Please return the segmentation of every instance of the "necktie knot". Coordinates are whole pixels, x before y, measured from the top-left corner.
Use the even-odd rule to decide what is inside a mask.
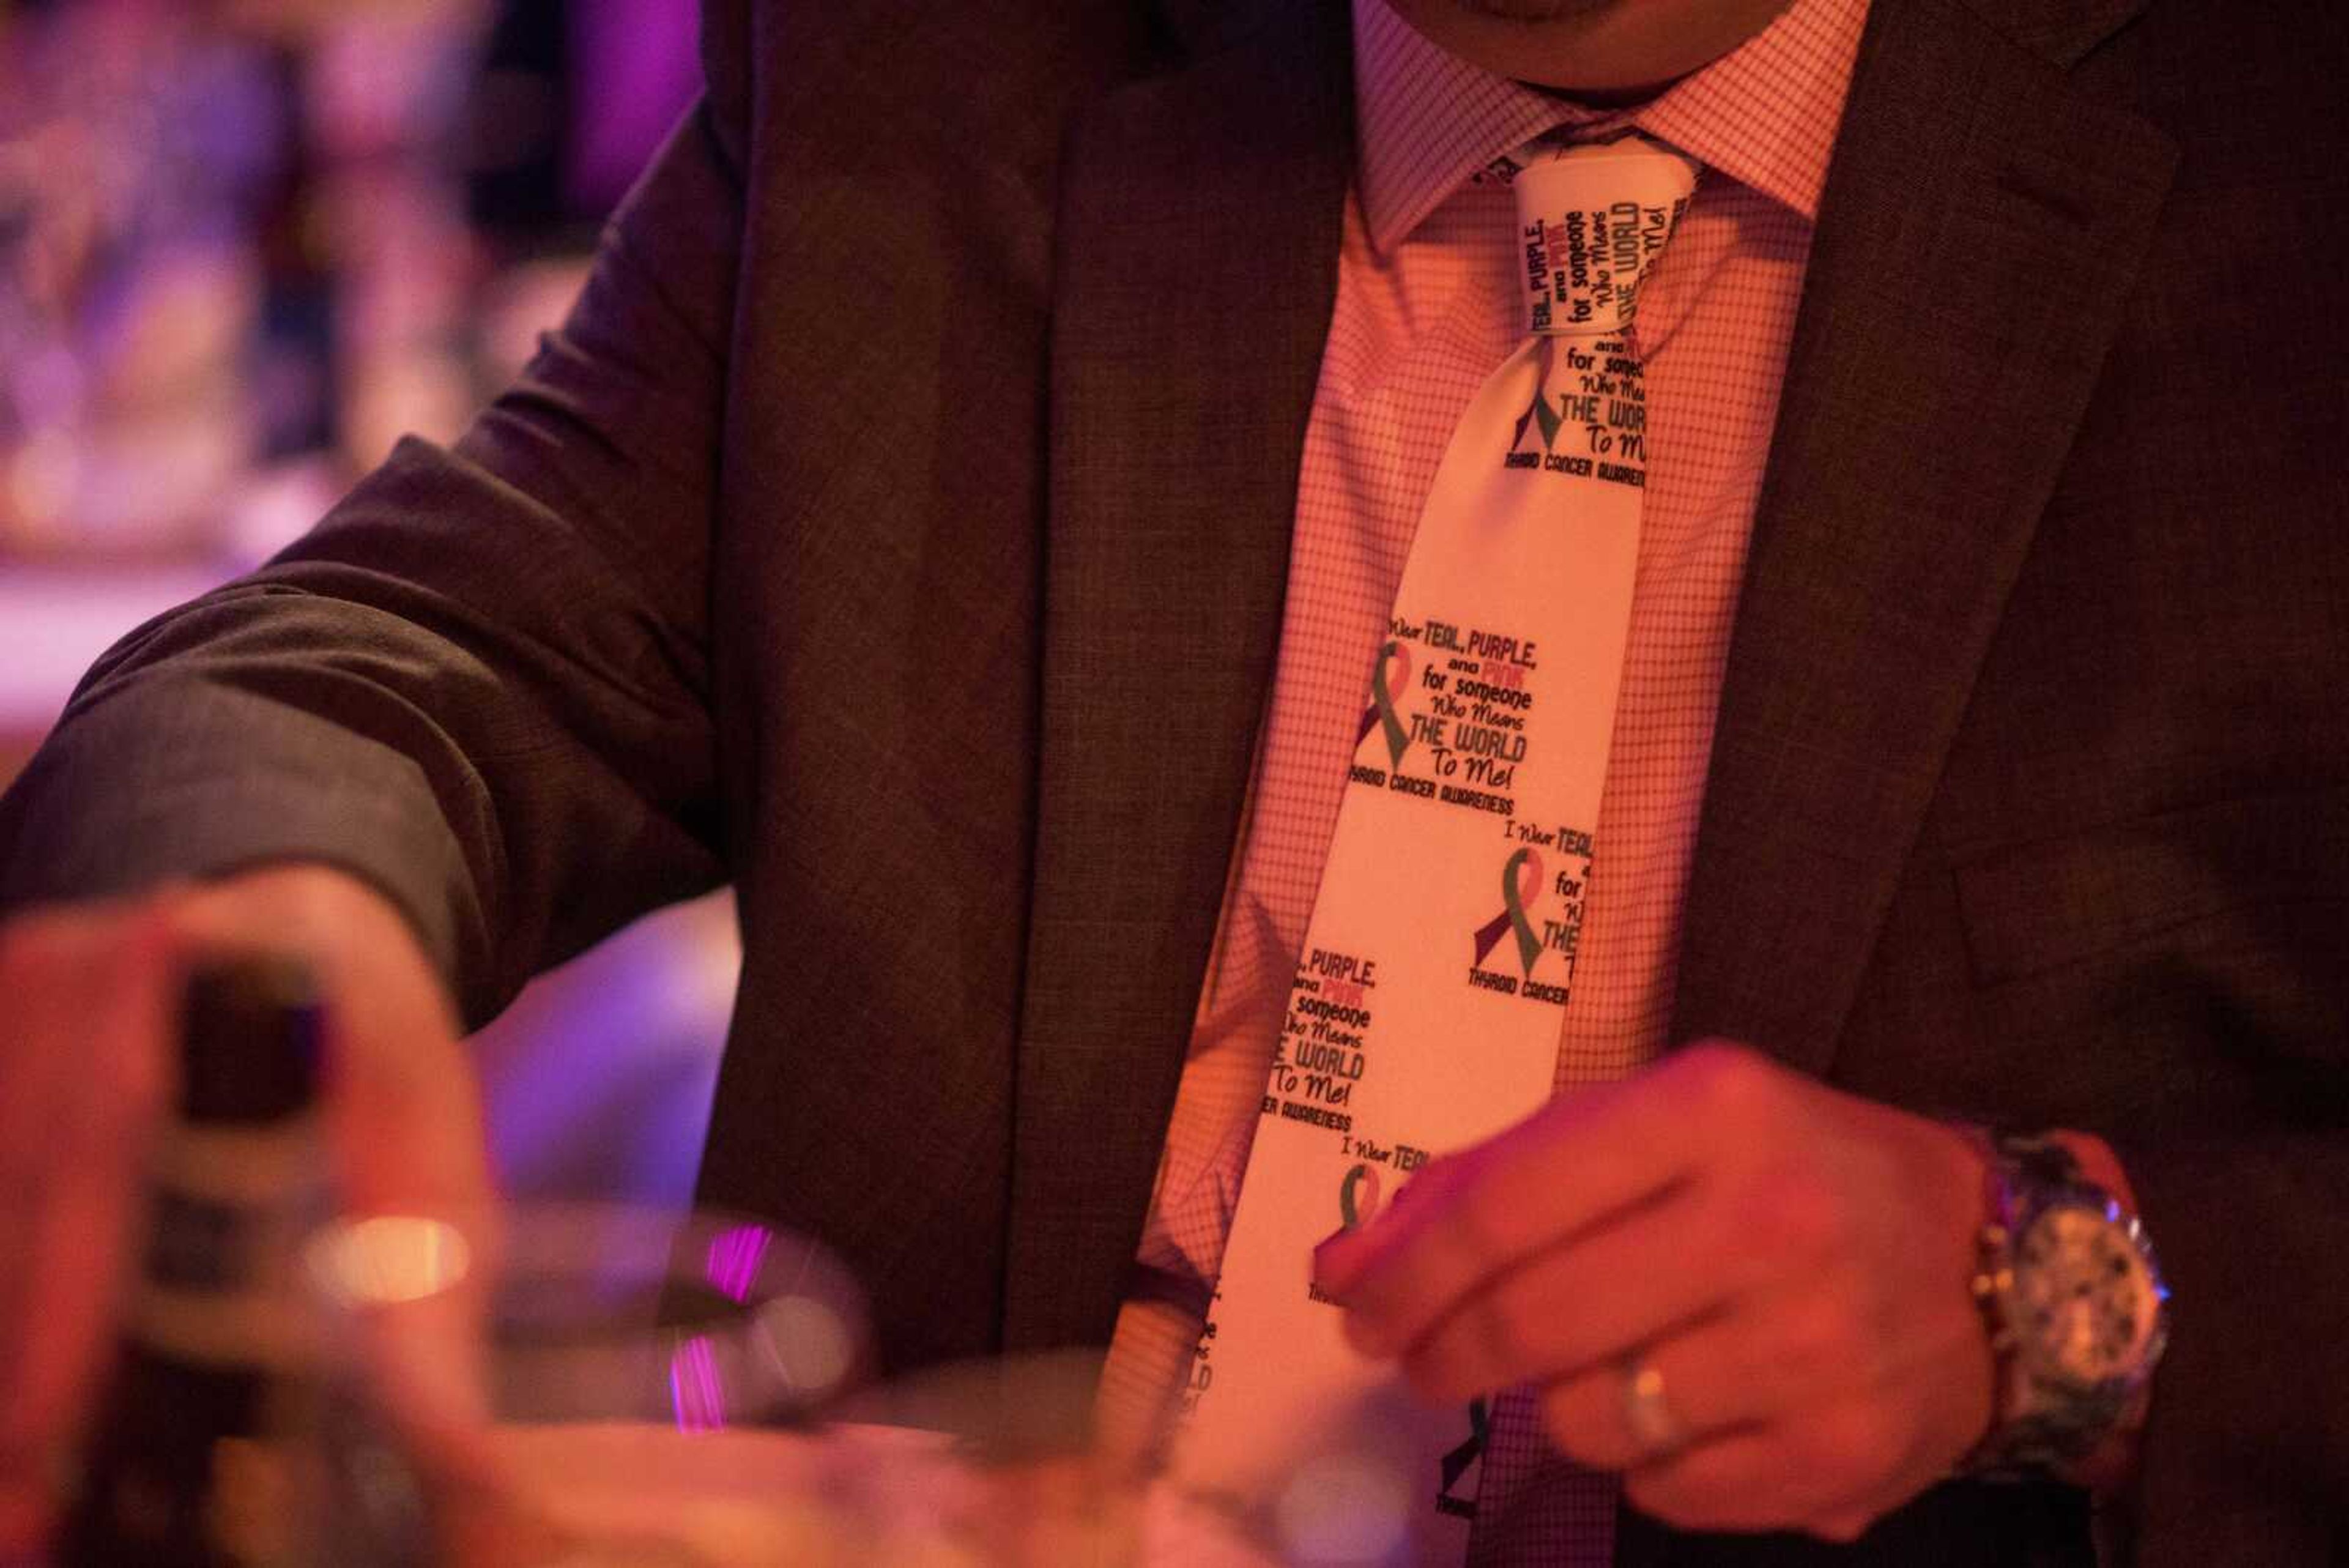
[[[1529,334],[1595,338],[1619,336],[1630,329],[1640,281],[1661,254],[1693,190],[1698,167],[1683,155],[1635,134],[1606,142],[1559,147],[1540,144],[1517,156],[1520,166],[1511,182],[1523,247]]]

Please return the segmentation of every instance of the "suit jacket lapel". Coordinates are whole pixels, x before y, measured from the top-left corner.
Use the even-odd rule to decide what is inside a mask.
[[[1218,908],[1278,637],[1298,465],[1332,296],[1344,187],[1350,164],[1350,92],[1342,5],[1268,6],[1267,24],[1231,50],[1117,95],[1079,129],[1064,167],[1056,288],[1040,819],[1019,1079],[1005,1293],[1008,1349],[1105,1342],[1139,1234]]]
[[[2074,95],[2059,70],[1949,0],[1878,0],[1865,39],[1823,203],[1725,680],[1684,924],[1674,1039],[1718,1033],[1748,1039],[1813,1071],[1826,1068],[2002,607],[2091,391],[2175,161],[2172,146],[2142,120]],[[2075,58],[2092,41],[2075,6],[2069,25],[2015,28],[2053,57]],[[2106,3],[2093,21],[2108,29],[2124,9]],[[1998,0],[2008,12],[2054,8]]]

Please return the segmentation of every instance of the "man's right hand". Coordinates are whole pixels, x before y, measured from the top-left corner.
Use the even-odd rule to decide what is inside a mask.
[[[44,1537],[57,1504],[57,1458],[77,1437],[110,1345],[150,1138],[169,1106],[175,1058],[179,981],[192,956],[218,947],[299,953],[316,967],[329,1003],[325,1103],[336,1190],[347,1211],[464,1214],[484,1210],[492,1189],[477,1090],[446,991],[403,917],[367,885],[329,867],[287,864],[128,900],[36,909],[0,926],[0,1563],[29,1555]]]

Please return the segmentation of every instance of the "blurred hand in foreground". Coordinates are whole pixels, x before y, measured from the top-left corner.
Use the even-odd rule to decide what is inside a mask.
[[[0,1562],[29,1554],[45,1536],[56,1509],[57,1457],[76,1437],[106,1366],[151,1139],[171,1102],[181,980],[193,956],[215,949],[260,949],[302,955],[316,968],[329,1004],[325,1100],[334,1189],[348,1211],[487,1215],[491,1187],[479,1097],[447,994],[405,919],[363,882],[327,867],[287,864],[129,899],[36,909],[0,926]],[[437,1408],[464,1408],[462,1360],[393,1347],[418,1400]]]
[[[1985,1328],[1967,1289],[1983,1205],[1983,1168],[1966,1140],[1943,1124],[1827,1088],[1743,1047],[1712,1042],[1686,1049],[1631,1080],[1562,1097],[1484,1145],[1428,1165],[1371,1223],[1322,1243],[1317,1282],[1347,1307],[1347,1334],[1360,1351],[1399,1360],[1420,1395],[1449,1404],[1522,1382],[1538,1384],[1546,1428],[1563,1451],[1592,1466],[1624,1471],[1630,1500],[1671,1524],[1708,1530],[1800,1530],[1842,1541],[1945,1475],[1985,1432],[1992,1414],[1992,1360]]]

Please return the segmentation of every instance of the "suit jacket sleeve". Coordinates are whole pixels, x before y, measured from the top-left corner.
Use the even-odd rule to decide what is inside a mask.
[[[703,43],[710,91],[673,133],[605,233],[582,298],[517,381],[449,451],[411,438],[306,536],[259,571],[132,632],[87,676],[50,740],[0,805],[0,907],[102,894],[286,857],[332,862],[378,886],[410,916],[474,1021],[495,1010],[532,971],[586,944],[637,911],[720,880],[708,686],[707,572],[740,214],[744,81],[730,6],[710,6]]]

